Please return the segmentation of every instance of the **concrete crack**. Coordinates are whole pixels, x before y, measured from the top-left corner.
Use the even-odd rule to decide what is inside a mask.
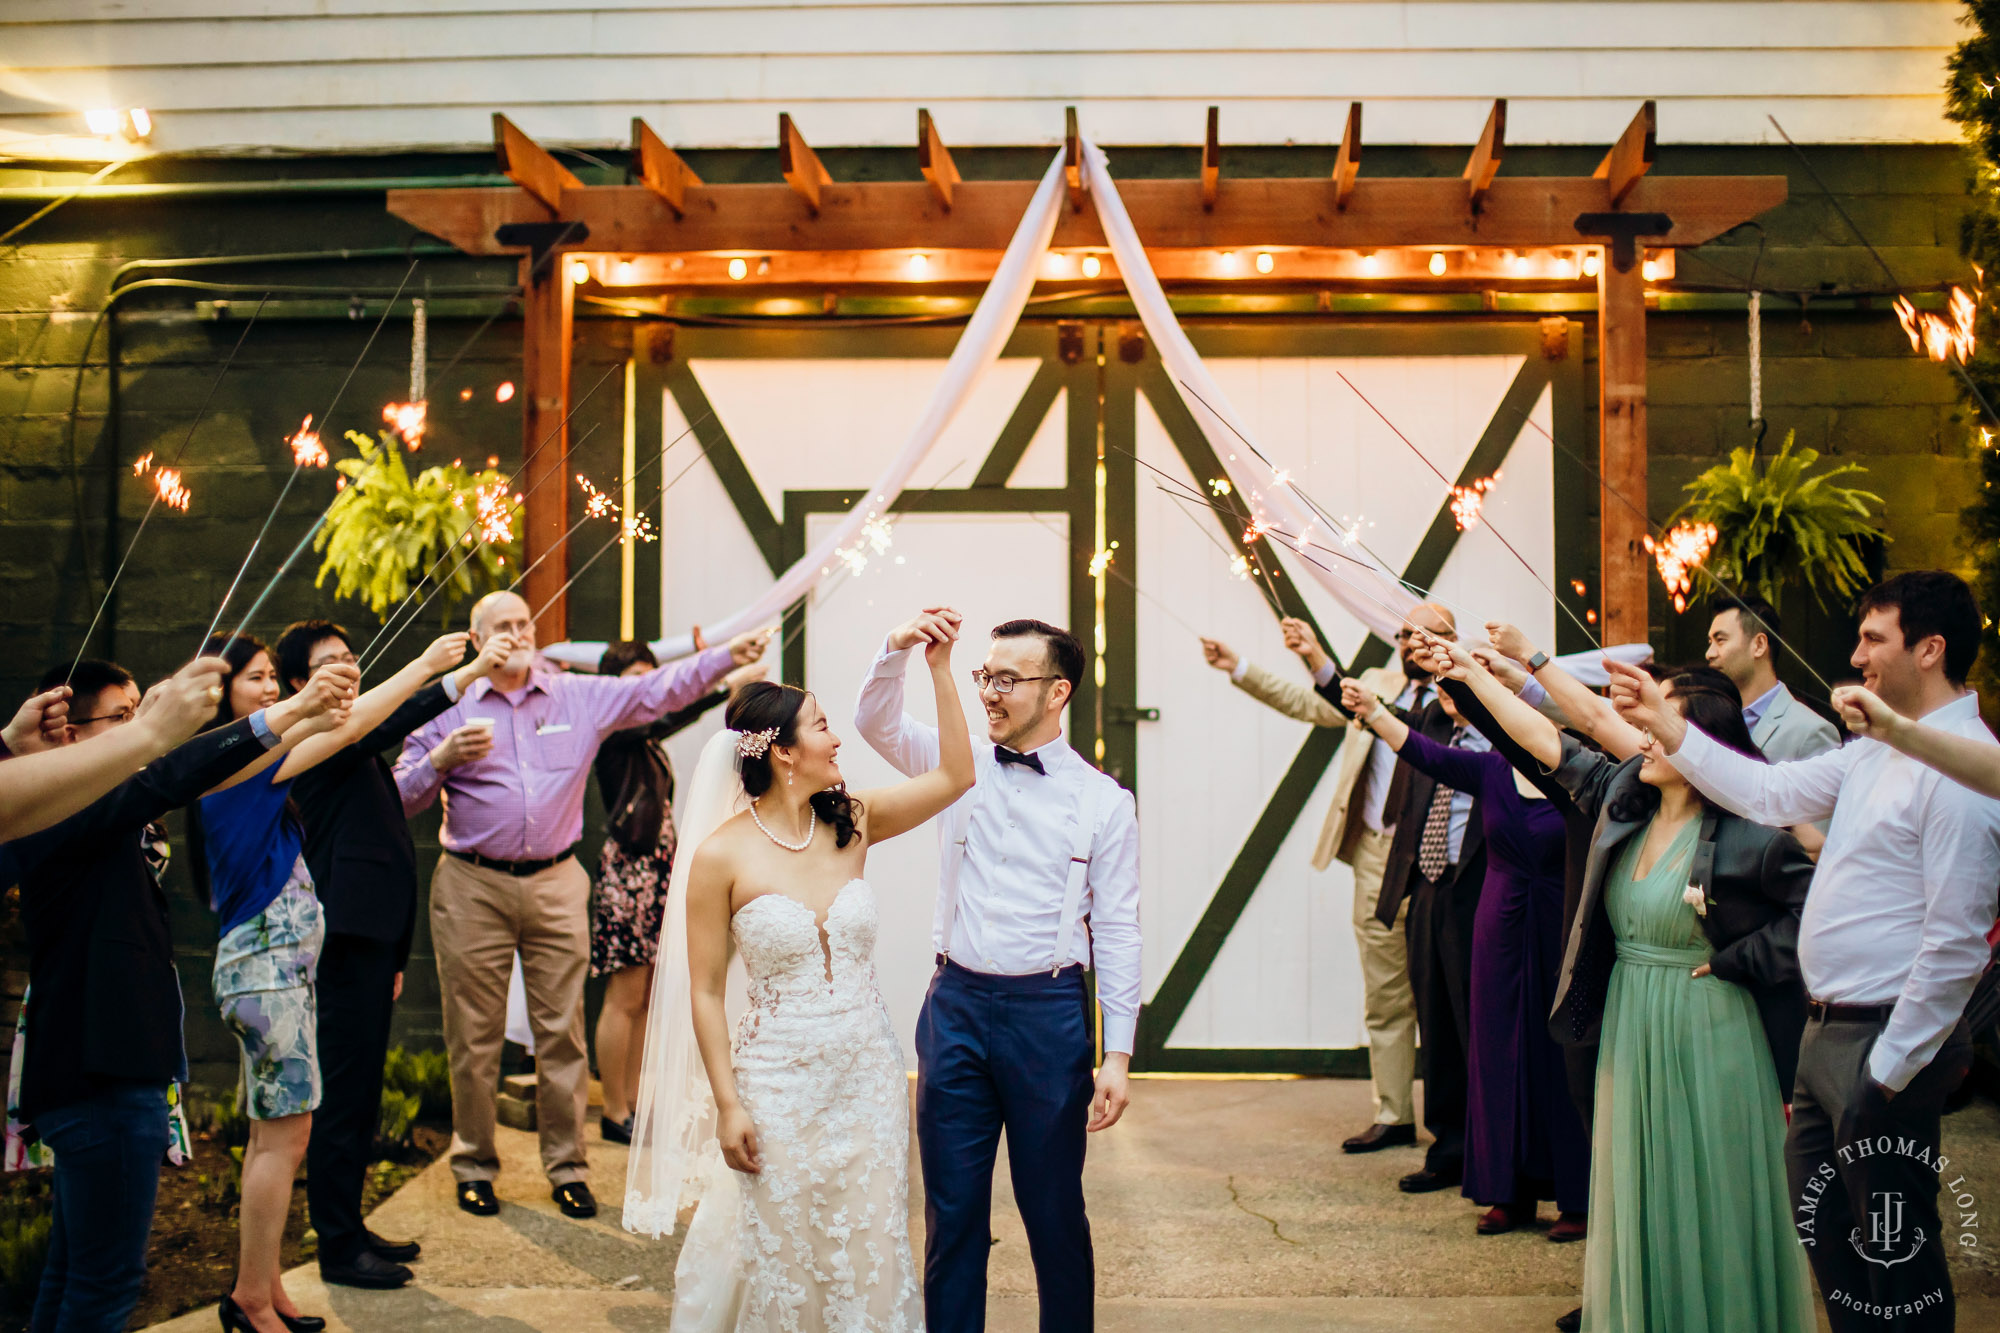
[[[1240,1210],[1251,1216],[1267,1223],[1270,1227],[1275,1238],[1287,1244],[1297,1246],[1301,1243],[1284,1236],[1276,1219],[1250,1208],[1244,1204],[1234,1182],[1233,1175],[1227,1178],[1227,1187],[1234,1205]]]

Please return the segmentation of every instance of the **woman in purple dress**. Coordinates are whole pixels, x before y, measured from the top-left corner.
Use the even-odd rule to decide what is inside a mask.
[[[1539,1199],[1554,1198],[1560,1214],[1548,1237],[1557,1243],[1583,1239],[1589,1190],[1589,1137],[1568,1094],[1563,1055],[1547,1029],[1562,959],[1565,835],[1563,816],[1500,755],[1439,744],[1411,730],[1395,712],[1354,680],[1343,681],[1343,705],[1413,767],[1443,785],[1477,796],[1488,850],[1488,866],[1475,921],[1471,963],[1470,1034],[1463,1190],[1464,1196],[1489,1208],[1476,1223],[1480,1234],[1500,1234],[1533,1220]],[[1457,719],[1447,695],[1440,703]]]

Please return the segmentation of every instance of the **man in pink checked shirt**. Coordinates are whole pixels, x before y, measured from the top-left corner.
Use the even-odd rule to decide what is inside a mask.
[[[542,1162],[561,1210],[572,1218],[595,1215],[582,1134],[589,1082],[582,993],[588,958],[588,875],[570,853],[581,834],[583,794],[600,740],[612,732],[647,722],[698,700],[732,669],[760,659],[769,635],[754,632],[638,677],[569,676],[534,666],[535,627],[526,601],[503,591],[483,598],[472,608],[471,639],[475,648],[492,636],[508,635],[514,646],[503,667],[469,688],[457,704],[408,737],[394,771],[405,813],[414,815],[443,793],[443,848],[431,885],[431,927],[442,992],[444,1032],[450,1059],[454,1128],[451,1161],[461,1209],[483,1217],[497,1212],[496,1098],[512,958],[519,951],[537,1054],[537,1116]]]

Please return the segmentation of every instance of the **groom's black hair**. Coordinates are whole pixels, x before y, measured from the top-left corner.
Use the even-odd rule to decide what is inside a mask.
[[[1017,619],[1005,622],[993,629],[991,635],[993,639],[1033,636],[1043,640],[1055,672],[1069,682],[1073,692],[1080,686],[1086,663],[1086,655],[1080,641],[1068,631],[1038,619]]]

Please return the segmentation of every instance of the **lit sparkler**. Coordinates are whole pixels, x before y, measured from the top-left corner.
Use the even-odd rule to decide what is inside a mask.
[[[1475,480],[1468,486],[1454,486],[1450,504],[1457,530],[1463,532],[1475,526],[1480,522],[1485,497],[1501,479],[1501,473],[1497,472],[1491,476]]]
[[[1231,557],[1230,564],[1230,572],[1239,580],[1247,581],[1252,570],[1252,564],[1248,556],[1238,553]]]
[[[1208,486],[1214,496],[1221,497],[1230,495],[1233,491],[1231,483],[1225,478],[1209,479]]]
[[[1917,310],[1907,297],[1898,295],[1893,304],[1898,320],[1915,349],[1922,350],[1932,360],[1942,362],[1955,359],[1962,364],[1970,360],[1976,345],[1974,329],[1978,306],[1974,296],[1954,284],[1948,302],[1948,315],[1944,316]]]
[[[426,429],[427,402],[423,401],[388,403],[383,410],[383,419],[402,440],[408,449],[415,450],[420,444]]]
[[[136,461],[133,468],[134,476],[143,476],[153,462],[155,456],[154,452],[150,451]]]
[[[649,518],[645,513],[637,513],[621,522],[620,544],[649,543],[657,539]]]
[[[285,441],[293,454],[296,467],[313,467],[324,468],[328,466],[329,456],[318,433],[312,430],[312,416],[308,415],[303,420],[300,429]]]
[[[491,545],[506,545],[513,541],[513,519],[523,498],[518,493],[510,499],[506,482],[501,480],[476,488],[475,524],[467,533],[468,540],[473,538]]]
[[[1698,523],[1684,520],[1665,532],[1657,542],[1650,535],[1644,538],[1645,548],[1653,554],[1662,582],[1672,596],[1677,613],[1685,611],[1694,569],[1703,563],[1719,537],[1718,529],[1711,523]]]
[[[1100,578],[1106,573],[1115,558],[1118,542],[1113,540],[1108,548],[1098,551],[1093,554],[1089,563],[1089,574],[1092,579]]]
[[[612,496],[597,489],[582,473],[577,473],[576,478],[586,497],[584,518],[612,517],[616,510],[616,503]]]
[[[878,514],[869,517],[860,530],[853,545],[835,549],[834,556],[853,575],[861,574],[874,556],[885,553],[893,546],[893,528],[889,519]]]
[[[158,501],[183,512],[188,509],[192,494],[183,483],[181,472],[177,469],[167,468],[152,469],[155,454],[150,452],[135,462],[134,469],[135,476],[143,476],[151,470]]]

